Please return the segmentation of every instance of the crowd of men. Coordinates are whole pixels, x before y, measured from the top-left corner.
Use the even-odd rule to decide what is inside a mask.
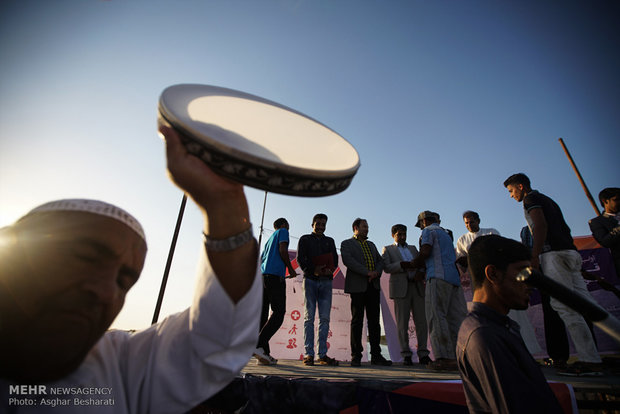
[[[368,221],[357,217],[352,224],[353,237],[342,242],[340,248],[343,263],[346,268],[345,291],[351,298],[350,346],[352,367],[361,366],[364,313],[367,321],[371,364],[388,366],[393,363],[380,354],[380,278],[383,272],[389,273],[389,296],[393,301],[400,350],[404,365],[413,365],[413,354],[409,342],[409,323],[412,318],[416,333],[418,362],[436,370],[459,370],[463,379],[470,410],[477,412],[519,412],[529,409],[557,412],[559,407],[532,355],[540,349],[523,340],[533,330],[525,312],[529,303],[530,287],[516,280],[517,273],[527,267],[541,270],[543,274],[580,295],[593,301],[582,276],[581,259],[560,208],[552,199],[531,188],[530,179],[520,172],[509,177],[504,183],[511,197],[523,204],[528,237],[519,242],[501,237],[495,228],[481,228],[479,214],[471,210],[463,213],[463,220],[468,232],[459,237],[455,251],[451,232],[441,227],[439,214],[429,211],[420,212],[416,224],[422,231],[418,248],[407,243],[407,226],[396,223],[390,230],[395,243],[383,248],[382,255],[368,237]],[[325,235],[327,215],[317,213],[312,222],[313,232],[300,238],[297,260],[303,273],[305,311],[304,330],[305,353],[303,364],[339,365],[338,361],[328,356],[326,342],[329,323],[333,274],[337,266],[337,254],[334,240]],[[547,335],[547,348],[560,351],[543,361],[565,375],[603,375],[604,367],[596,346],[592,324],[576,311],[551,296],[543,307],[545,326],[554,335]],[[595,239],[611,251],[617,270],[620,251],[620,188],[605,188],[599,197],[605,213],[589,222]],[[462,287],[459,266],[462,272],[469,271],[474,291],[473,305],[469,316]],[[579,360],[568,366],[568,340],[555,333],[569,331]],[[261,363],[276,363],[260,343],[255,355]],[[314,320],[317,306],[319,310],[318,360],[314,352]],[[276,258],[287,264],[288,236]],[[427,339],[431,346],[436,361],[430,359]],[[280,281],[284,283],[285,267],[281,265]],[[524,380],[528,386],[515,387]],[[278,235],[274,232],[268,244]],[[514,386],[519,392],[509,392]],[[491,357],[497,364],[489,364]]]
[[[189,308],[135,334],[107,330],[123,305],[126,294],[139,278],[147,251],[146,238],[138,220],[119,207],[96,200],[56,200],[33,209],[14,224],[0,230],[0,412],[31,412],[34,408],[12,403],[24,384],[62,388],[71,391],[57,398],[54,407],[39,403],[35,411],[53,410],[56,405],[66,405],[64,412],[83,412],[74,394],[84,388],[109,390],[111,405],[100,403],[97,412],[186,412],[227,385],[254,354],[260,363],[275,364],[268,342],[281,325],[286,306],[286,277],[297,276],[288,255],[289,225],[285,219],[275,220],[275,229],[260,258],[242,185],[219,176],[186,150],[175,130],[162,125],[170,178],[193,199],[204,215],[204,240],[194,301]],[[346,269],[345,290],[351,297],[351,366],[361,365],[364,316],[368,324],[371,364],[386,366],[393,364],[380,353],[380,277],[384,271],[390,274],[390,297],[394,300],[401,353],[407,366],[413,364],[408,332],[409,318],[413,317],[418,340],[417,361],[438,370],[460,370],[469,409],[473,412],[559,412],[559,405],[521,337],[519,325],[507,316],[510,309],[523,310],[528,307],[530,288],[516,278],[522,269],[540,267],[546,276],[589,298],[580,270],[581,262],[558,204],[532,188],[525,174],[514,174],[504,184],[512,197],[523,205],[532,240],[531,247],[499,236],[494,229],[481,229],[478,214],[468,211],[463,216],[468,233],[458,239],[456,253],[451,233],[441,227],[439,214],[428,211],[420,213],[416,224],[422,231],[418,248],[407,243],[407,227],[398,223],[392,227],[393,245],[383,247],[382,255],[368,237],[368,222],[360,217],[352,222],[353,237],[341,242],[340,253]],[[304,327],[305,365],[339,365],[327,352],[333,274],[339,263],[334,240],[324,234],[328,217],[319,213],[312,218],[312,232],[300,238],[297,260],[304,275],[305,315]],[[602,372],[601,360],[590,327],[580,314],[551,297],[550,307],[558,313],[574,342],[580,360],[566,368],[577,374]],[[610,248],[619,271],[619,188],[603,189],[599,198],[606,213],[590,222],[594,237],[604,246]],[[468,267],[474,290],[473,308],[468,313],[457,266]],[[318,307],[318,348],[315,355],[314,321]],[[428,337],[436,360],[429,360]]]
[[[394,310],[401,353],[405,365],[413,365],[412,354],[409,344],[409,320],[413,318],[418,344],[417,349],[418,361],[435,369],[456,369],[455,346],[458,330],[467,312],[458,266],[465,272],[468,268],[468,252],[475,238],[487,235],[500,235],[495,228],[481,228],[479,214],[471,210],[463,212],[463,220],[468,232],[459,237],[455,253],[451,233],[440,226],[440,217],[436,212],[424,211],[419,214],[416,226],[422,229],[419,252],[416,247],[407,243],[407,226],[397,223],[391,229],[394,244],[384,247],[382,255],[368,237],[368,220],[358,218],[352,223],[353,237],[341,243],[342,260],[346,267],[345,290],[351,296],[351,358],[353,366],[359,366],[361,358],[361,331],[365,312],[368,323],[371,364],[390,365],[381,355],[379,344],[379,278],[384,271],[389,274],[389,296],[394,302]],[[581,259],[559,208],[551,199],[532,189],[528,178],[523,174],[514,174],[504,183],[510,194],[517,202],[523,202],[528,232],[532,241],[528,246],[532,252],[533,267],[542,269],[545,274],[585,296],[589,296],[581,274]],[[329,328],[329,308],[326,304],[331,304],[331,281],[338,262],[334,240],[324,234],[327,221],[327,215],[317,213],[312,222],[313,232],[302,237],[299,243],[297,259],[304,276],[305,310],[304,334],[305,342],[305,365],[314,365],[314,321],[317,304],[319,308],[319,359],[322,364],[336,365],[336,361],[326,355],[325,339]],[[569,329],[581,361],[590,364],[590,368],[601,362],[595,347],[591,325],[571,309],[553,298],[553,307],[545,307],[545,313],[559,313],[558,322]],[[609,223],[617,212],[617,189],[606,189],[601,192],[601,203],[607,212],[591,222]],[[282,285],[288,261],[288,232],[287,237],[280,241],[279,255],[274,256],[280,264],[280,278]],[[613,247],[608,239],[613,237],[614,227],[608,225],[609,230],[603,235],[595,233],[596,240],[604,240],[604,246]],[[524,312],[512,309],[510,317],[524,325],[530,325]],[[263,268],[274,240],[279,239],[279,229],[268,241],[263,257]],[[562,369],[566,368],[566,358],[547,359],[548,363]],[[427,343],[429,336],[436,361],[430,361]],[[280,223],[288,223],[282,217],[273,225],[278,230]],[[262,355],[266,348],[258,346],[257,355]],[[274,363],[273,359],[263,358],[263,362]],[[295,270],[289,269],[289,275],[295,275]],[[558,263],[570,263],[562,268]],[[616,246],[611,253],[618,255]],[[274,314],[280,315],[279,309],[275,309]],[[266,280],[273,276],[265,275]]]

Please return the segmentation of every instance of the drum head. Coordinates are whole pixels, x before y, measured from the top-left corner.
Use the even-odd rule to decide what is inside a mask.
[[[188,151],[199,157],[216,172],[244,184],[271,192],[302,196],[321,196],[339,193],[347,188],[360,165],[358,154],[352,145],[334,131],[317,121],[283,105],[252,95],[229,89],[206,85],[182,84],[169,87],[162,92],[159,103],[159,115],[181,133]]]

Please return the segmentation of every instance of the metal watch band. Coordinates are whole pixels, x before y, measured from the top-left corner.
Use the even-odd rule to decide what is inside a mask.
[[[225,239],[213,239],[203,232],[203,236],[204,240],[207,250],[215,252],[222,252],[231,251],[236,249],[244,245],[253,239],[253,231],[251,223],[250,227],[246,230],[238,234]]]

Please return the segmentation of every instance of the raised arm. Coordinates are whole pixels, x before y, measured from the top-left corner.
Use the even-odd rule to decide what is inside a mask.
[[[223,240],[242,233],[250,228],[249,211],[242,185],[217,175],[201,160],[187,152],[175,130],[165,125],[160,125],[159,130],[166,142],[167,165],[169,175],[172,181],[192,198],[204,215],[204,234],[215,240]],[[220,252],[207,250],[207,256],[217,278],[224,289],[234,303],[238,302],[249,290],[256,275],[258,249],[255,239],[251,240],[231,251]]]

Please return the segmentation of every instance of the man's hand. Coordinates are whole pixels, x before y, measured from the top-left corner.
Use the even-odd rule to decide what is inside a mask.
[[[242,185],[214,173],[203,161],[188,153],[176,130],[160,121],[159,131],[166,144],[167,166],[170,179],[194,200],[203,213],[204,219],[204,233],[213,239],[225,239],[246,231],[250,226],[249,211]],[[252,285],[256,272],[258,249],[255,241],[247,243],[232,251],[222,252],[206,251],[209,261],[220,283],[234,303],[244,296]]]
[[[292,265],[288,266],[288,269],[289,275],[285,277],[287,278],[294,278],[298,276],[298,275],[294,268],[293,268]]]
[[[188,152],[183,144],[177,131],[167,125],[160,124],[159,131],[166,144],[167,165],[168,173],[172,181],[183,190],[203,209],[210,213],[216,213],[220,210],[235,207],[230,203],[242,201],[240,208],[235,208],[232,214],[242,214],[246,220],[248,218],[247,207],[243,190],[243,185],[230,180],[215,173],[202,161]],[[218,237],[210,233],[208,234],[213,237]]]
[[[321,266],[315,273],[316,276],[332,276],[333,272],[335,269],[330,268],[327,266]]]
[[[401,260],[400,265],[403,270],[412,269],[413,267],[412,261],[402,261]]]
[[[376,278],[380,277],[380,273],[376,271],[369,271],[368,274],[368,280],[371,281],[375,279]]]

